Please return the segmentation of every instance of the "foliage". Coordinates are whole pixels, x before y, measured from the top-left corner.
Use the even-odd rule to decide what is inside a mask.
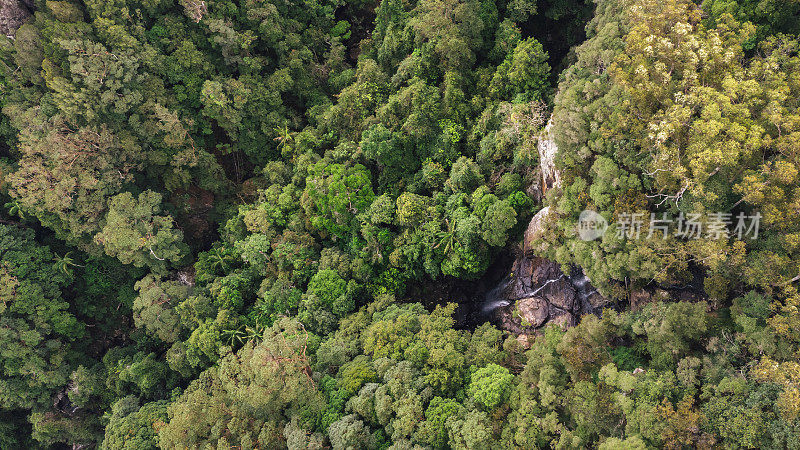
[[[797,448],[800,444],[800,254],[798,150],[800,145],[800,51],[797,0],[520,0],[320,1],[67,0],[36,2],[36,13],[0,43],[0,261],[0,448],[469,448]],[[613,308],[584,315],[569,329],[552,326],[524,336],[474,321],[476,304],[453,305],[448,293],[488,289],[506,258],[534,248],[572,274],[582,270]],[[682,216],[720,212],[728,219],[761,214],[758,239],[742,236],[624,236],[618,223],[628,213]],[[576,236],[575,221],[588,208],[613,223],[601,240],[585,241]],[[549,205],[534,246],[517,247],[531,214]]]
[[[309,335],[296,320],[283,319],[265,331],[264,340],[258,344],[251,342],[234,354],[230,353],[221,360],[218,367],[214,367],[201,374],[168,409],[169,422],[159,430],[159,445],[163,447],[188,447],[209,444],[242,445],[269,444],[276,445],[283,440],[281,432],[293,417],[306,427],[314,424],[325,403],[309,374],[308,355]]]
[[[473,398],[479,403],[490,410],[495,408],[505,401],[508,395],[514,377],[509,373],[508,369],[495,364],[491,364],[475,371],[471,376],[471,380],[468,391]]]
[[[102,245],[110,256],[116,256],[121,262],[139,267],[147,265],[157,272],[164,271],[166,264],[176,262],[185,254],[186,246],[182,242],[182,233],[174,228],[172,217],[158,215],[159,211],[160,195],[151,191],[144,191],[136,200],[128,193],[119,194],[110,200],[107,221],[101,232],[95,236],[95,241]]]

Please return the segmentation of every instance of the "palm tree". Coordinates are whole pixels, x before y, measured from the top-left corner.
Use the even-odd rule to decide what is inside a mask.
[[[438,244],[434,246],[434,249],[437,249],[443,245],[445,246],[442,254],[448,254],[455,244],[457,243],[454,228],[450,223],[448,219],[444,219],[447,226],[447,230],[439,232],[436,236],[439,240]]]
[[[228,345],[232,347],[237,343],[241,343],[245,342],[244,338],[246,334],[242,327],[236,329],[223,331],[223,335],[227,338]]]
[[[244,337],[247,342],[252,340],[256,342],[256,343],[260,342],[263,338],[264,331],[264,327],[258,324],[253,327],[247,326],[245,328],[245,335]]]
[[[54,255],[54,265],[55,269],[62,272],[66,275],[72,277],[72,267],[83,267],[85,266],[76,263],[74,259],[70,256],[72,252],[68,252],[63,256]]]
[[[292,141],[294,133],[290,131],[289,126],[284,126],[283,129],[276,127],[275,132],[279,135],[273,139],[278,142],[278,146],[276,147],[280,150],[283,146],[284,147]]]
[[[234,330],[228,330],[224,331],[224,335],[226,336],[228,344],[233,347],[237,344],[244,344],[252,340],[258,342],[262,339],[264,330],[263,327],[256,326],[254,327],[244,325]]]
[[[208,252],[210,259],[210,264],[213,270],[221,269],[224,274],[228,271],[228,262],[232,259],[229,253],[224,251],[218,246],[217,246]]]

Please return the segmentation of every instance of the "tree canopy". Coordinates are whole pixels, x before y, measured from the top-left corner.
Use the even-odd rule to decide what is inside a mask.
[[[529,448],[799,448],[800,439],[800,113],[800,2],[794,0],[310,0],[302,3],[267,0],[8,0],[0,8],[0,26],[17,28],[0,37],[0,395],[0,449],[64,447],[114,449],[197,448],[472,449]],[[551,319],[544,327],[529,326],[507,291],[521,285],[517,298],[549,309],[535,312]],[[588,241],[576,225],[587,214],[610,225],[602,236]],[[558,322],[560,297],[573,296],[589,306]],[[487,315],[496,306],[509,317]]]

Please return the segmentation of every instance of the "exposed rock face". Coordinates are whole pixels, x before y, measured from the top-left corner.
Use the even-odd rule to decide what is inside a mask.
[[[505,282],[499,295],[508,301],[508,305],[502,306],[498,309],[498,318],[503,328],[516,333],[530,332],[551,322],[565,328],[576,325],[582,315],[592,313],[606,305],[608,301],[597,292],[586,277],[578,270],[569,275],[564,274],[559,265],[551,261],[537,257],[521,256],[514,263],[511,273]]]
[[[545,207],[536,214],[531,220],[524,234],[523,247],[524,255],[529,256],[540,254],[543,252],[542,243],[542,238],[546,230],[546,224],[550,217],[550,207]]]
[[[20,0],[0,0],[0,33],[5,36],[13,38],[17,30],[31,15],[31,10],[27,4]]]
[[[544,238],[548,228],[547,223],[553,218],[549,207],[545,207],[532,218],[525,232],[521,255],[515,260],[510,274],[499,287],[498,292],[487,303],[497,309],[497,317],[502,327],[516,333],[529,333],[551,322],[565,328],[576,325],[582,315],[597,311],[607,304],[608,300],[599,294],[585,275],[577,268],[567,275],[562,272],[560,265],[540,257],[544,252]],[[560,175],[555,165],[555,159],[558,149],[551,132],[553,121],[549,121],[542,133],[537,144],[540,161],[540,171],[542,175],[542,194],[561,185]]]
[[[538,140],[537,148],[540,159],[540,167],[542,175],[542,195],[554,187],[560,186],[561,182],[560,175],[555,164],[555,159],[558,149],[551,131],[552,127],[552,118],[551,118]]]
[[[540,327],[546,322],[549,317],[549,305],[545,300],[537,297],[527,297],[516,301],[516,311],[522,320],[522,326]]]

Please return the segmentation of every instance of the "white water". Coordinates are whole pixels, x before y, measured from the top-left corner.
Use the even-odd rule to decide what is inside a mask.
[[[566,278],[574,288],[576,293],[576,299],[583,304],[588,304],[588,299],[598,291],[591,286],[591,280],[584,274],[580,271],[580,276],[571,277],[563,274],[556,278],[550,279],[546,281],[537,287],[523,294],[521,298],[527,298],[536,296],[550,284]],[[480,312],[483,315],[487,315],[500,308],[510,305],[512,302],[505,297],[505,290],[511,282],[511,279],[507,277],[498,286],[487,292],[481,305]]]
[[[507,306],[511,303],[507,299],[503,297],[503,292],[509,283],[509,279],[505,278],[495,287],[486,293],[480,309],[481,314],[487,314],[496,309],[502,307]]]
[[[481,312],[485,314],[495,310],[499,308],[507,306],[511,304],[509,300],[494,300],[496,301],[487,302],[482,305]]]
[[[556,282],[566,277],[563,273],[560,277],[553,279],[548,280],[539,287],[533,291],[524,295],[524,298],[527,298],[535,296],[537,294],[550,284],[554,282]]]

